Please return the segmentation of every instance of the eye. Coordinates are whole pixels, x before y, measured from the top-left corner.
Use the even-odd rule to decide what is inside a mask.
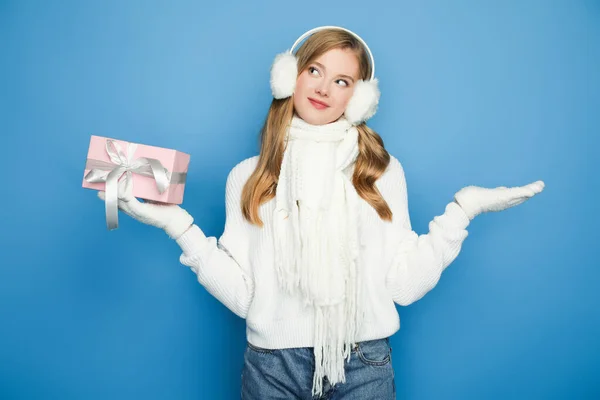
[[[348,83],[347,81],[343,79],[340,79],[336,82],[342,82],[345,84],[342,86],[346,87],[350,85]]]
[[[310,66],[308,69],[309,75],[319,76],[317,75],[319,74],[315,75],[311,72],[313,71],[317,71],[318,74],[318,70],[314,67]]]

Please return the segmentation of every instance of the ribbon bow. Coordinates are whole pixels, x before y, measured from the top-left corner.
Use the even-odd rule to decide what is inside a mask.
[[[106,150],[112,163],[99,160],[88,159],[86,163],[86,168],[91,170],[83,177],[87,182],[94,183],[105,182],[105,205],[107,225],[108,229],[111,230],[118,228],[118,183],[120,178],[125,174],[124,179],[132,179],[132,173],[153,177],[161,194],[170,186],[172,175],[157,159],[144,157],[132,159],[138,144],[133,143],[129,143],[127,157],[123,152],[119,144],[113,140],[107,138],[106,143]],[[176,176],[181,177],[181,173]]]

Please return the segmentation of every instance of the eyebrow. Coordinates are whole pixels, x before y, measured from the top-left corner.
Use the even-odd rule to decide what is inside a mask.
[[[354,79],[350,76],[344,74],[340,74],[337,76],[345,77],[349,79],[353,82],[354,82]],[[315,61],[314,64],[318,65],[320,67],[324,70],[326,70],[326,67],[322,64],[318,62]]]

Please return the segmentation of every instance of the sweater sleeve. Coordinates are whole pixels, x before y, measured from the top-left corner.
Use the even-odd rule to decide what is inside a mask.
[[[470,221],[460,206],[454,201],[447,204],[443,215],[435,216],[429,224],[429,233],[420,235],[412,230],[409,214],[406,181],[404,171],[400,163],[396,158],[392,157],[388,169],[384,175],[387,175],[381,189],[385,198],[393,213],[387,244],[391,246],[390,266],[386,278],[386,285],[396,303],[400,305],[408,305],[420,299],[436,286],[442,273],[459,254],[462,244],[468,235],[466,228]]]
[[[183,251],[179,262],[189,267],[197,276],[199,282],[216,298],[234,313],[242,318],[246,318],[254,293],[254,283],[249,261],[249,232],[248,223],[243,217],[241,210],[241,192],[247,178],[251,172],[249,163],[251,158],[243,161],[231,170],[227,178],[225,199],[226,209],[226,218],[224,232],[218,240],[214,237],[207,237],[197,225],[192,225],[177,241]]]

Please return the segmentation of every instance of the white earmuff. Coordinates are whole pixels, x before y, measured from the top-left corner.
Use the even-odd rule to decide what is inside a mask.
[[[362,38],[348,29],[337,26],[321,26],[310,30],[301,35],[290,49],[285,52],[278,54],[275,58],[271,68],[270,85],[274,99],[282,99],[287,98],[293,95],[295,88],[298,74],[297,65],[297,60],[293,52],[295,47],[303,40],[307,37],[320,30],[333,28],[343,30],[351,34],[361,42],[369,55],[371,64],[371,76],[369,80],[359,80],[355,85],[354,92],[348,104],[344,114],[347,120],[354,125],[358,125],[372,117],[376,112],[380,96],[380,92],[378,86],[378,79],[374,78],[375,70],[375,65],[373,56],[369,48]]]
[[[271,87],[274,98],[279,99],[290,97],[294,92],[298,73],[297,68],[297,60],[295,56],[289,52],[281,53],[276,56],[271,69]]]

